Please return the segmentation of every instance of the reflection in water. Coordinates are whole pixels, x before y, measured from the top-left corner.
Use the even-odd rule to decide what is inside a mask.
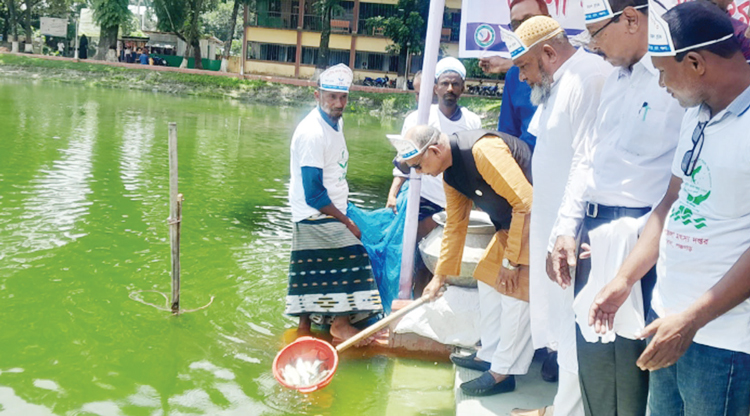
[[[48,408],[44,406],[31,403],[16,395],[16,392],[12,388],[0,386],[0,412],[6,413],[2,410],[7,409],[14,415],[54,416],[56,415]]]
[[[89,101],[82,105],[82,114],[76,112],[73,116],[73,133],[68,143],[68,147],[60,150],[61,158],[52,162],[50,166],[43,167],[28,187],[29,196],[26,200],[19,218],[21,222],[8,224],[6,229],[11,235],[11,240],[16,244],[4,244],[0,249],[4,251],[0,257],[49,249],[62,246],[86,235],[75,226],[88,214],[88,207],[93,203],[86,199],[91,192],[88,182],[91,178],[92,160],[92,150],[97,132],[98,121],[97,116],[98,104],[94,101]]]
[[[7,85],[0,82],[0,143],[11,143],[16,155],[0,154],[0,330],[0,414],[42,416],[55,415],[351,415],[354,408],[360,414],[377,416],[388,396],[387,360],[341,363],[336,382],[323,391],[307,397],[281,388],[271,374],[271,363],[282,342],[281,334],[296,323],[283,314],[292,226],[288,200],[289,144],[294,127],[309,109],[283,109],[142,93],[37,85]],[[170,120],[178,123],[181,192],[187,197],[183,213],[182,269],[182,303],[187,310],[205,304],[211,295],[217,296],[210,308],[176,318],[128,299],[128,293],[137,290],[169,291],[168,192],[167,124]],[[361,122],[351,117],[346,128],[352,163],[349,175],[353,200],[369,208],[382,206],[391,177],[391,151],[378,121]]]
[[[120,153],[121,157],[120,162],[121,179],[127,192],[124,196],[135,199],[140,199],[144,198],[143,191],[149,187],[149,178],[144,177],[145,167],[148,164],[154,137],[154,118],[140,112],[128,111],[121,120],[123,125],[128,127],[123,129],[123,138]]]

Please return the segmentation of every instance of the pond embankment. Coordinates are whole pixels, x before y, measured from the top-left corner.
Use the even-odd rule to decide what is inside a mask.
[[[167,67],[143,67],[132,64],[108,63],[92,61],[81,61],[68,58],[31,56],[19,54],[0,53],[0,77],[29,79],[106,88],[140,90],[171,94],[230,99],[242,102],[284,106],[309,106],[314,99],[312,82],[302,80],[250,75],[223,74],[210,71],[189,70]],[[375,92],[355,90],[350,93],[349,112],[385,117],[401,117],[415,106],[414,96],[410,94],[380,91]],[[466,96],[459,103],[481,116],[487,127],[495,127],[501,100]]]

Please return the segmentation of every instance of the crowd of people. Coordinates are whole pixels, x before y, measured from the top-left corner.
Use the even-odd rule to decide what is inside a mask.
[[[119,61],[125,63],[132,63],[144,65],[155,65],[158,58],[151,56],[148,46],[139,47],[135,47],[130,43],[126,43],[120,51]]]
[[[613,416],[620,415],[699,416],[750,415],[750,71],[747,26],[726,14],[728,4],[697,0],[666,9],[656,0],[583,0],[587,30],[574,43],[548,12],[544,0],[512,0],[511,29],[501,32],[512,59],[486,58],[479,63],[488,72],[508,72],[497,131],[482,130],[480,117],[458,104],[467,72],[458,59],[445,57],[436,65],[434,95],[427,125],[418,125],[415,113],[406,117],[401,135],[388,137],[397,152],[388,206],[395,209],[397,196],[411,169],[422,175],[418,234],[423,236],[436,226],[430,215],[445,209],[447,218],[436,274],[421,281],[424,296],[439,298],[448,276],[458,275],[471,210],[475,207],[487,213],[497,231],[474,271],[479,293],[481,348],[474,355],[451,355],[454,364],[482,371],[482,375],[459,386],[468,395],[498,394],[515,390],[515,376],[527,374],[536,348],[553,350],[559,368],[557,393],[552,404],[540,409],[516,409],[514,416]],[[315,94],[318,105],[298,126],[292,139],[290,198],[294,228],[286,313],[299,318],[300,330],[308,330],[311,323],[328,324],[334,340],[345,340],[382,314],[383,309],[373,271],[357,225],[346,216],[348,152],[343,132],[343,116],[353,72],[341,63],[322,73]]]

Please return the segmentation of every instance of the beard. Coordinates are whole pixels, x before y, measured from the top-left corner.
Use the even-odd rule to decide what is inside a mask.
[[[541,75],[541,81],[531,86],[531,92],[530,101],[536,106],[546,104],[551,94],[552,84],[553,80],[551,76],[544,71],[541,66],[541,63],[539,63],[539,71]]]

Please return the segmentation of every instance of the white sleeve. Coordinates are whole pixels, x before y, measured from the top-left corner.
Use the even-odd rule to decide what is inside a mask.
[[[471,130],[481,129],[482,128],[482,124],[481,119],[478,115],[472,112],[469,112],[468,123],[468,129]]]
[[[578,94],[571,98],[571,105],[568,112],[571,116],[571,125],[574,136],[572,145],[574,154],[564,194],[555,224],[553,227],[548,246],[548,251],[552,251],[558,236],[576,236],[582,222],[585,212],[585,204],[584,197],[591,172],[591,162],[596,145],[597,138],[595,129],[596,117],[602,88],[607,77],[602,74],[588,77],[583,82],[582,88],[578,89]]]
[[[413,111],[405,118],[404,123],[402,127],[401,134],[402,136],[405,135],[408,130],[416,125],[417,119],[417,112]]]
[[[299,162],[299,167],[313,167],[323,169],[325,164],[325,160],[324,156],[325,152],[325,140],[322,134],[318,132],[300,132],[294,141],[295,142],[294,151]]]

